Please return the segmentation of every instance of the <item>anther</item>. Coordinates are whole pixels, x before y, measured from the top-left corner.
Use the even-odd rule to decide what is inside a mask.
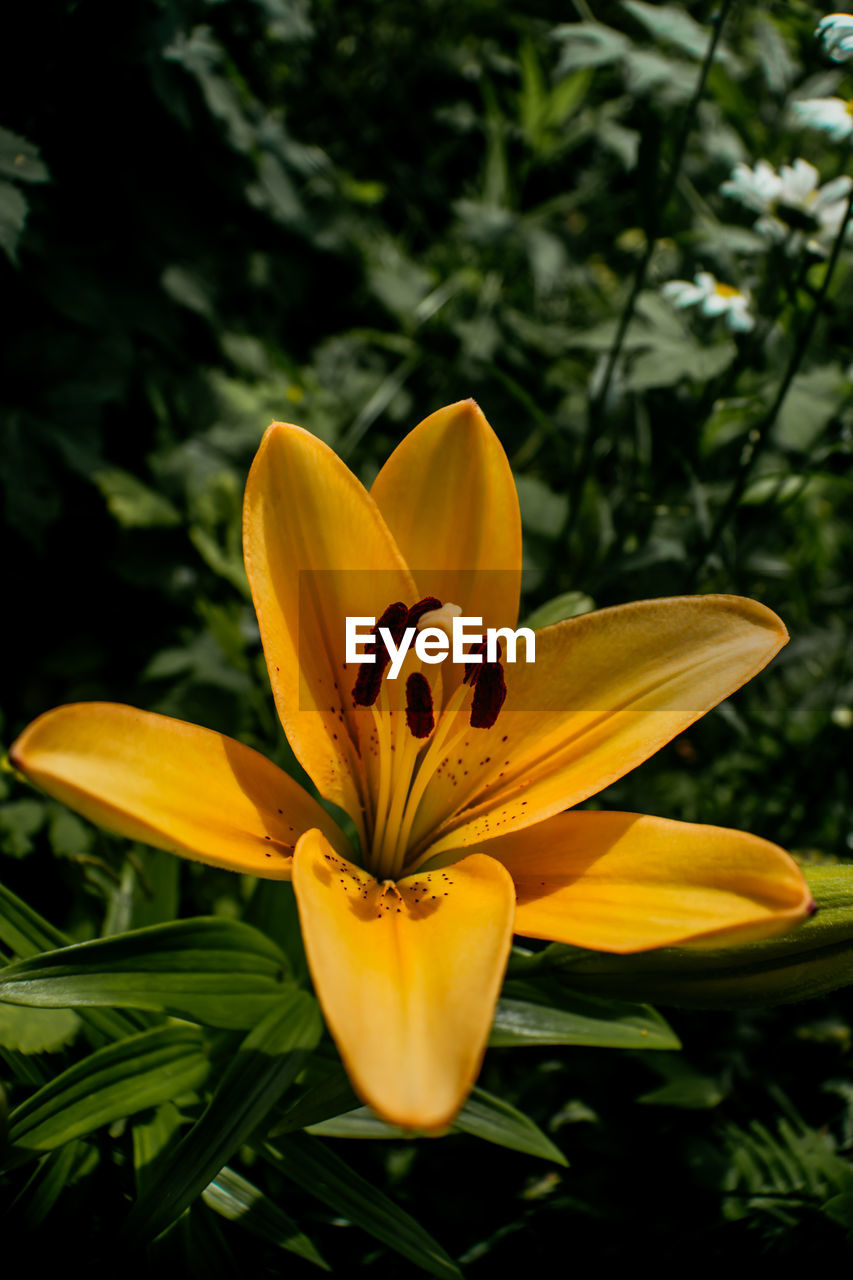
[[[465,664],[465,674],[462,682],[473,687],[477,682],[486,665],[491,665],[484,662],[487,649],[486,641],[484,640],[473,646],[468,656],[480,655],[481,661],[472,661]],[[501,644],[497,642],[496,649],[496,659],[497,665],[501,666],[502,650]]]
[[[505,700],[507,692],[502,665],[498,662],[483,663],[476,677],[470,719],[470,727],[489,729],[494,724]]]
[[[406,684],[406,720],[408,728],[414,737],[419,739],[428,737],[434,729],[433,701],[430,686],[425,676],[418,671],[408,677]]]
[[[356,705],[372,706],[379,694],[385,669],[390,661],[390,656],[384,643],[379,635],[379,628],[385,628],[390,632],[395,645],[399,645],[407,622],[407,610],[404,603],[397,602],[390,605],[381,615],[371,636],[364,644],[365,652],[374,654],[376,660],[372,663],[362,662],[351,694]]]
[[[413,627],[417,627],[424,615],[442,608],[442,604],[440,600],[435,597],[429,596],[424,598],[409,609],[405,619],[404,628]],[[395,643],[399,643],[399,639],[395,636]],[[401,629],[401,637],[404,631]]]

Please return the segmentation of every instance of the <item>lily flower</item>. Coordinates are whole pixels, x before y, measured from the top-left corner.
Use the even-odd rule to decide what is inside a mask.
[[[11,750],[12,763],[42,789],[106,828],[215,866],[293,882],[311,975],[325,1018],[358,1095],[392,1124],[438,1130],[454,1118],[479,1070],[514,932],[619,954],[689,942],[717,946],[786,931],[814,907],[801,872],[783,849],[747,833],[625,813],[576,810],[576,806],[634,768],[763,668],[788,638],[782,622],[759,602],[723,595],[662,599],[608,608],[537,631],[534,661],[470,660],[466,667],[425,663],[412,651],[393,682],[378,637],[367,643],[377,661],[346,664],[346,619],[369,616],[397,636],[405,626],[446,628],[459,611],[495,628],[515,626],[520,592],[521,526],[514,480],[502,446],[474,401],[464,401],[435,412],[403,439],[368,492],[328,446],[300,427],[274,423],[264,436],[247,481],[243,545],[276,707],[293,749],[319,792],[353,819],[357,848],[317,800],[257,752],[210,730],[117,704],[73,704],[48,711],[25,730]]]

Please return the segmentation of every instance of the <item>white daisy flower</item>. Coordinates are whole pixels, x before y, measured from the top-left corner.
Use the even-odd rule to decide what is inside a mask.
[[[754,327],[754,319],[749,310],[750,297],[748,292],[717,280],[710,272],[697,272],[693,282],[682,280],[672,280],[662,286],[661,295],[680,308],[698,306],[703,314],[710,317],[721,317],[732,331],[748,332]]]
[[[835,61],[846,61],[853,57],[853,15],[846,13],[836,13],[825,16],[819,23],[815,34],[823,40],[826,49]]]
[[[730,179],[721,186],[721,192],[760,214],[755,224],[755,230],[778,243],[785,241],[791,253],[799,253],[805,244],[813,253],[824,254],[838,233],[846,213],[847,201],[853,179],[847,176],[837,178],[821,186],[819,171],[805,159],[799,158],[790,165],[782,165],[778,173],[765,161],[760,159],[753,170],[744,164],[737,165]]]
[[[781,192],[782,182],[775,170],[766,160],[760,159],[753,169],[741,162],[736,165],[730,177],[720,188],[721,193],[729,196],[748,208],[760,213],[766,212],[775,202]]]
[[[821,99],[805,99],[792,103],[792,113],[800,124],[806,127],[825,130],[834,141],[844,141],[853,131],[853,100],[830,97]]]

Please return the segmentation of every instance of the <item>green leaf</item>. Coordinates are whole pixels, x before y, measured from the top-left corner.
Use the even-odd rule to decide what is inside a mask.
[[[50,1150],[116,1120],[153,1106],[199,1086],[208,1074],[209,1062],[199,1029],[167,1025],[129,1037],[98,1050],[60,1074],[14,1110],[9,1117],[9,1139],[16,1149],[11,1162],[16,1164],[33,1152]]]
[[[0,181],[0,246],[13,263],[17,263],[17,246],[25,225],[28,211],[28,203],[15,186],[8,182]]]
[[[92,478],[106,500],[108,508],[116,521],[124,528],[172,527],[181,523],[181,514],[165,497],[150,489],[134,476],[117,468],[104,468],[94,472]]]
[[[98,1158],[94,1149],[79,1141],[74,1141],[42,1158],[22,1189],[8,1207],[8,1218],[14,1221],[16,1230],[22,1235],[35,1229],[48,1215],[67,1184],[71,1183],[87,1171]]]
[[[43,918],[26,903],[0,884],[0,943],[19,957],[30,957],[39,952],[69,945],[69,938]],[[96,1038],[119,1039],[145,1026],[148,1022],[146,1015],[134,1013],[128,1015],[113,1011],[85,1010],[79,1016]]]
[[[21,858],[33,850],[33,838],[43,825],[45,818],[45,804],[39,800],[27,798],[6,803],[0,810],[0,849],[11,856]]]
[[[224,1167],[202,1193],[204,1202],[222,1216],[237,1223],[266,1242],[295,1254],[325,1270],[331,1270],[310,1239],[301,1231],[296,1223],[276,1205],[258,1188],[230,1168]]]
[[[674,45],[682,52],[698,60],[704,57],[711,37],[709,29],[696,21],[684,9],[668,5],[644,3],[640,0],[623,0],[622,6],[654,37]],[[718,50],[716,56],[722,58],[722,52]]]
[[[563,620],[592,611],[595,607],[594,599],[582,592],[570,591],[557,596],[535,609],[525,620],[524,625],[536,630]]]
[[[709,1109],[717,1106],[727,1096],[715,1078],[697,1075],[692,1077],[673,1081],[639,1097],[637,1101],[645,1105],[666,1106],[684,1109]]]
[[[451,1130],[480,1138],[487,1141],[564,1165],[568,1163],[563,1154],[546,1136],[531,1119],[506,1102],[481,1089],[475,1088],[450,1126]],[[415,1136],[430,1136],[413,1134],[411,1130],[385,1122],[369,1107],[355,1105],[352,1109],[306,1127],[307,1131],[315,1136],[349,1139],[409,1139]]]
[[[637,1049],[678,1049],[681,1045],[672,1030],[655,1010],[646,1005],[611,1001],[564,991],[559,998],[561,1007],[509,997],[499,998],[489,1043],[491,1047],[561,1044]],[[506,989],[511,992],[523,990],[518,984],[508,984]]]
[[[530,1118],[507,1102],[475,1086],[453,1124],[453,1129],[526,1154],[567,1166],[568,1162],[565,1156]]]
[[[294,1134],[278,1145],[264,1144],[263,1154],[275,1168],[337,1213],[345,1217],[421,1268],[436,1276],[460,1279],[461,1273],[447,1253],[414,1219],[316,1139],[302,1134]]]
[[[168,1161],[163,1160],[161,1176],[152,1177],[127,1220],[123,1233],[126,1243],[152,1239],[161,1233],[196,1199],[261,1122],[295,1078],[322,1034],[322,1020],[316,1001],[307,993],[295,990],[286,993],[260,1023],[247,1036],[222,1079],[204,1113],[182,1140]]]
[[[568,501],[565,495],[556,493],[540,479],[532,476],[519,475],[515,478],[523,525],[527,532],[552,538],[557,535],[564,522],[568,507]]]
[[[656,337],[649,350],[636,356],[625,384],[632,390],[640,391],[652,388],[673,386],[683,379],[696,382],[706,382],[723,372],[737,355],[734,343],[728,340],[711,344],[702,344],[688,339],[672,340]]]
[[[0,128],[0,175],[20,181],[38,183],[49,181],[48,169],[39,158],[39,149],[22,137],[4,128]]]
[[[359,1108],[359,1102],[342,1067],[337,1063],[323,1079],[307,1088],[278,1117],[268,1136],[273,1137],[318,1125],[343,1113]]]
[[[581,22],[560,25],[553,30],[552,34],[563,46],[556,74],[560,76],[579,69],[603,66],[619,60],[632,46],[631,40],[623,33],[597,22]]]
[[[222,1028],[243,1029],[252,1025],[280,1000],[288,968],[284,955],[263,934],[242,922],[216,917],[203,917],[153,926],[71,946],[19,961],[0,971],[0,1001],[48,1008],[99,1006],[159,1011]]]
[[[80,1026],[80,1020],[73,1011],[65,1009],[49,1009],[27,1008],[0,1002],[0,1044],[25,1054],[57,1051],[71,1042]]]

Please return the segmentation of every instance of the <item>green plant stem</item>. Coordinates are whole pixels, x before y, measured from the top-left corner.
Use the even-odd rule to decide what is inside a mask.
[[[590,399],[588,417],[581,455],[572,483],[566,520],[555,546],[563,547],[572,534],[578,517],[584,490],[592,468],[593,453],[602,414],[611,382],[639,296],[643,289],[665,212],[676,186],[687,145],[696,114],[723,30],[736,0],[724,0],[689,103],[686,109],[667,178],[660,199],[650,217],[644,253],[635,273],[631,289],[623,308],[599,386]]]
[[[812,339],[817,322],[820,316],[839,257],[853,208],[853,185],[851,187],[840,228],[835,239],[825,273],[811,310],[797,337],[787,367],[770,408],[757,427],[753,428],[741,456],[740,465],[729,493],[690,572],[687,590],[693,589],[697,577],[717,546],[724,530],[741,499],[757,462],[767,445],[771,432]]]

